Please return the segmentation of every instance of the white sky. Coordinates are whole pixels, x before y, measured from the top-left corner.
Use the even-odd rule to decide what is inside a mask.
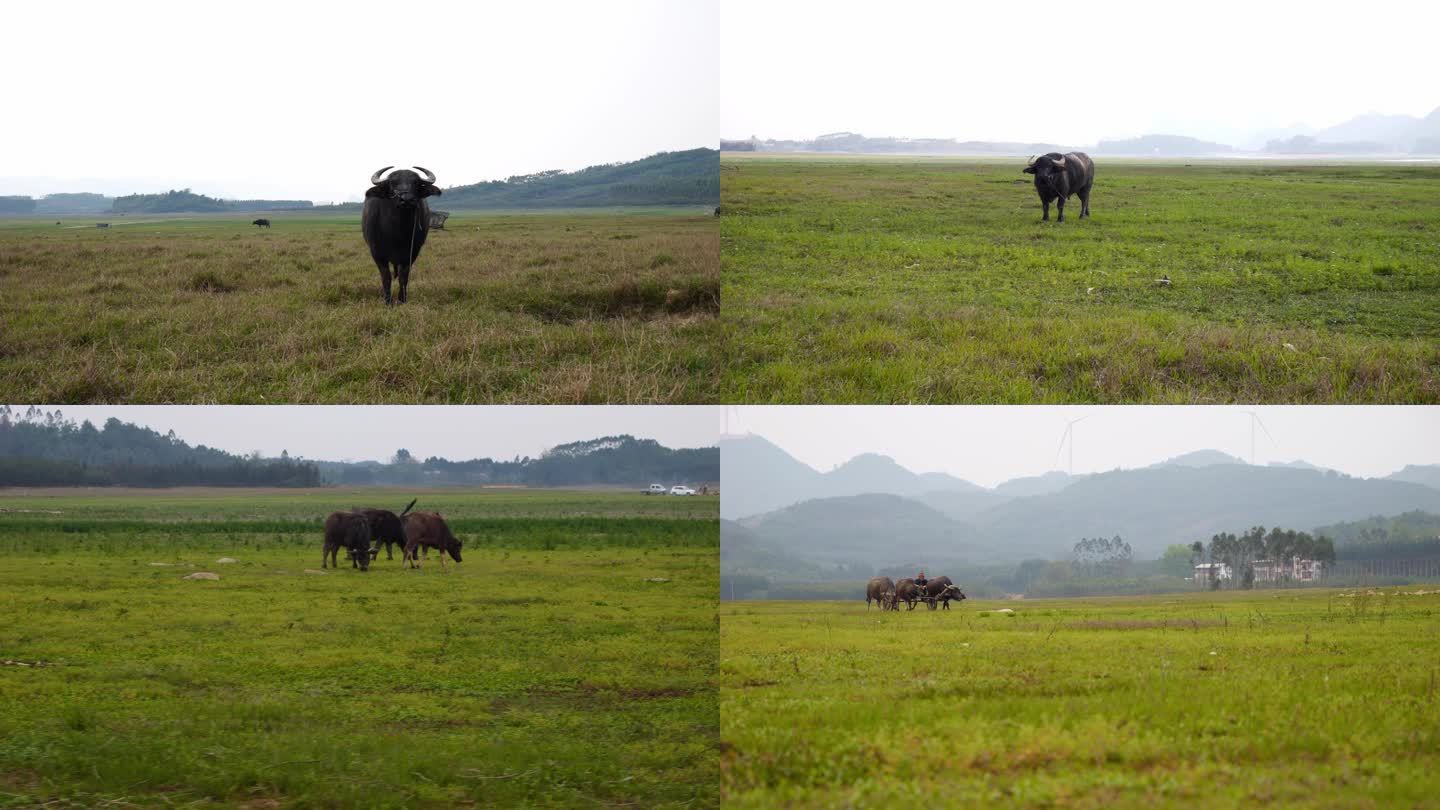
[[[1424,116],[1440,103],[1435,60],[1440,3],[1376,0],[1360,5],[1288,0],[1187,2],[982,3],[947,0],[786,0],[722,0],[721,137],[809,138],[833,131],[856,131],[867,135],[1054,142],[1089,146],[1100,139],[1156,133],[1185,134],[1235,144],[1259,130],[1302,123],[1324,128],[1365,112]]]
[[[257,450],[267,456],[278,456],[281,451],[317,460],[388,460],[401,446],[420,459],[436,455],[453,461],[484,457],[507,460],[517,455],[535,457],[555,445],[621,434],[651,438],[672,449],[715,446],[719,437],[721,410],[716,406],[274,406],[39,406],[46,411],[60,410],[68,420],[89,420],[99,427],[111,416],[165,433],[172,429],[190,445],[205,445],[241,454]],[[26,406],[11,406],[22,414]]]
[[[1084,417],[1074,428],[1076,474],[1141,467],[1191,451],[1213,449],[1249,460],[1251,435],[1249,411],[1255,411],[1271,437],[1256,429],[1255,463],[1301,460],[1362,477],[1385,476],[1409,464],[1440,464],[1440,408],[1411,406],[1054,406],[745,406],[727,408],[730,433],[757,433],[817,470],[827,471],[863,452],[886,454],[913,472],[945,472],[989,488],[1013,478],[1067,468],[1068,454],[1057,454],[1067,421]]]
[[[187,186],[211,195],[336,200],[363,196],[371,172],[386,165],[422,165],[437,173],[441,186],[466,184],[524,173],[638,159],[657,152],[715,146],[718,138],[718,0],[529,0],[523,3],[428,0],[416,3],[246,0],[242,3],[79,0],[4,3],[0,74],[4,76],[6,121],[0,151],[0,194],[40,194],[61,191],[152,191]]]

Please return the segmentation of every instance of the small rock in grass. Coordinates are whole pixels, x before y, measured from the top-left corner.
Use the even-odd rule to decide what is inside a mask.
[[[1281,345],[1289,351],[1298,353],[1297,347],[1287,341]]]
[[[1004,609],[999,609],[993,612],[1000,614],[1012,615],[1016,612],[1012,609],[1008,608],[1002,608]]]
[[[215,561],[219,564],[230,564],[239,562],[235,559],[230,557],[223,557]]]
[[[667,583],[671,580],[667,578],[657,577],[646,578],[647,582],[663,583]]]
[[[196,572],[185,576],[183,579],[188,580],[219,580],[222,578],[218,574],[211,572]]]
[[[152,562],[148,564],[151,566],[173,566],[173,563],[157,562]]]
[[[329,573],[323,570],[311,569],[305,569],[303,573],[307,574],[322,575]]]

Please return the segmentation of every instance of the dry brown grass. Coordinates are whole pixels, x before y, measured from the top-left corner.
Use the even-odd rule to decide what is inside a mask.
[[[386,309],[380,298],[378,275],[353,220],[341,217],[276,217],[273,231],[257,231],[238,219],[175,220],[104,230],[8,223],[0,227],[0,272],[8,292],[0,301],[0,368],[10,401],[49,402],[632,403],[717,402],[720,369],[718,226],[709,216],[595,214],[491,216],[459,214],[432,236],[411,276],[409,304]]]

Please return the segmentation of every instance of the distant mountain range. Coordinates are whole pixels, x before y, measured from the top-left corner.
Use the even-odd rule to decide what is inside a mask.
[[[721,150],[734,151],[952,155],[1024,155],[1081,150],[1100,155],[1191,157],[1221,156],[1238,154],[1375,156],[1401,154],[1440,155],[1440,107],[1424,116],[1363,114],[1335,126],[1317,129],[1301,125],[1259,132],[1239,146],[1202,140],[1179,134],[1149,134],[1130,139],[1106,140],[1086,146],[1045,143],[1001,142],[931,138],[870,137],[852,132],[831,133],[808,140],[745,139],[721,141]]]
[[[827,473],[816,472],[762,437],[752,436],[722,438],[723,516],[745,529],[749,548],[774,558],[787,557],[822,566],[857,561],[877,566],[956,560],[974,562],[1063,557],[1080,538],[1123,536],[1141,558],[1157,558],[1168,545],[1204,540],[1221,531],[1239,532],[1259,524],[1307,531],[1322,525],[1419,510],[1440,512],[1440,466],[1413,466],[1382,479],[1355,478],[1301,462],[1256,467],[1214,449],[1190,453],[1140,469],[1071,476],[1061,472],[1010,481],[989,490],[949,475],[917,475],[884,456],[866,453]]]
[[[594,166],[572,172],[554,170],[493,181],[450,187],[431,202],[433,208],[445,210],[475,210],[662,206],[675,205],[717,206],[720,194],[718,149],[701,148],[683,151],[660,153],[635,161]],[[0,197],[0,214],[39,214],[80,215],[106,213],[196,213],[313,208],[310,200],[223,200],[185,191],[116,197],[87,193],[50,194],[37,199],[23,196]],[[327,211],[359,211],[360,202],[318,208]]]

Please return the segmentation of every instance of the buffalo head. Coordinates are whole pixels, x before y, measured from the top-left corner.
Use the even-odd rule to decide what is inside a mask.
[[[368,571],[371,558],[368,548],[349,548],[348,555],[354,563],[358,564],[361,571]]]
[[[446,548],[446,550],[453,560],[458,563],[462,561],[461,554],[462,541],[456,538],[453,543]]]
[[[418,166],[414,167],[425,174],[423,178],[414,172],[402,169],[392,172],[389,177],[382,179],[382,175],[392,167],[388,166],[375,172],[371,178],[372,188],[366,196],[392,199],[402,208],[413,208],[419,200],[431,196],[442,195],[442,190],[435,185],[436,176],[427,169]]]
[[[1053,153],[1041,156],[1037,160],[1032,158],[1022,172],[1035,175],[1038,182],[1043,182],[1055,189],[1059,194],[1058,181],[1066,175],[1067,165],[1067,160],[1065,156]]]

